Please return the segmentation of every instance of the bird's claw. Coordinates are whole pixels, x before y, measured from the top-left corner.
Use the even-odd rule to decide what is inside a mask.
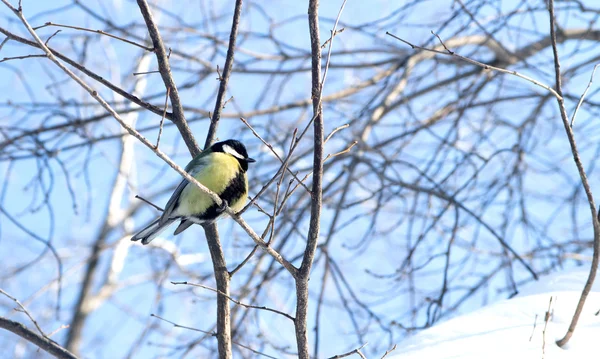
[[[223,199],[221,204],[217,209],[217,210],[219,214],[224,213],[228,206],[229,206],[228,201]]]

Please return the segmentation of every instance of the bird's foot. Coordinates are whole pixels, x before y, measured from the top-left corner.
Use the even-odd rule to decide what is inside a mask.
[[[217,208],[217,212],[220,214],[222,214],[226,209],[229,205],[227,200],[222,199],[222,201],[221,205]]]

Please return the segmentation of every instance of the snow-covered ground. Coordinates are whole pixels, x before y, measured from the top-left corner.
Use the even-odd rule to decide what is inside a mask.
[[[555,341],[565,335],[588,274],[586,269],[552,274],[521,288],[518,295],[511,299],[502,301],[465,315],[447,321],[421,332],[399,344],[397,349],[388,358],[399,359],[459,358],[464,359],[502,358],[513,359],[526,359],[537,358],[552,359],[556,358],[565,359],[600,358],[600,316],[594,315],[600,308],[600,286],[598,278],[588,298],[574,334],[569,343],[563,348],[558,347]],[[552,298],[550,310],[552,314],[546,326],[545,314],[549,306],[550,298]]]

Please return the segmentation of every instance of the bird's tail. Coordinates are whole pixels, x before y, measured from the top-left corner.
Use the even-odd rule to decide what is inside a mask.
[[[142,244],[146,245],[150,242],[165,230],[169,226],[176,220],[175,218],[171,219],[170,217],[165,223],[159,224],[160,218],[158,218],[136,234],[130,239],[133,241],[137,241],[141,239]]]

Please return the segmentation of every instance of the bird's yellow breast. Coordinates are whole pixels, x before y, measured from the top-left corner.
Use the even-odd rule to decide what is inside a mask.
[[[224,153],[216,152],[218,153],[211,153],[204,163],[200,170],[190,169],[190,174],[206,187],[217,194],[221,194],[235,177],[239,175],[242,170],[238,160],[232,156]],[[184,189],[181,194],[178,212],[182,214],[200,214],[205,212],[214,203],[210,197],[192,184],[188,184]],[[247,175],[243,173],[245,186],[241,198],[228,205],[236,212],[240,210],[245,204],[247,195]]]

